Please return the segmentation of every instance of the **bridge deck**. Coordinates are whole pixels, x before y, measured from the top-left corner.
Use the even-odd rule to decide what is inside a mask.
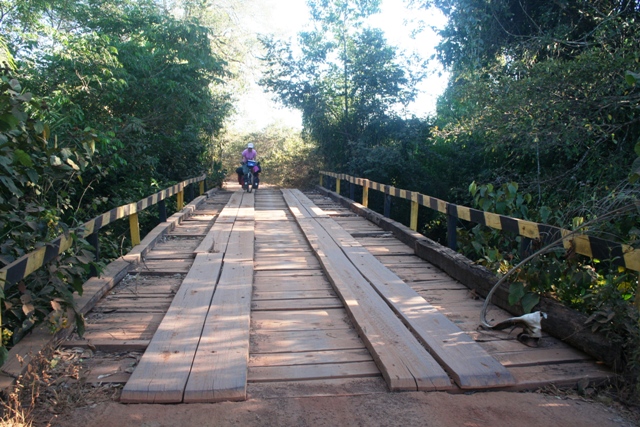
[[[189,218],[166,235],[145,257],[144,261],[87,315],[87,331],[83,340],[76,338],[65,345],[91,347],[103,353],[93,361],[92,372],[101,381],[126,382],[121,398],[123,402],[208,402],[245,399],[251,395],[268,397],[383,392],[389,390],[436,390],[459,391],[493,389],[531,389],[551,384],[572,386],[585,378],[599,382],[612,374],[580,352],[547,335],[538,348],[527,348],[515,340],[515,333],[477,331],[481,300],[460,284],[414,254],[413,250],[366,220],[342,208],[320,194],[261,189],[255,193],[216,192]],[[496,321],[510,316],[497,308],[489,313]]]

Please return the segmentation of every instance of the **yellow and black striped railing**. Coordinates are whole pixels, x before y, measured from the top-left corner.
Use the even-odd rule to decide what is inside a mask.
[[[100,229],[117,220],[129,216],[131,239],[134,246],[140,243],[138,213],[151,206],[162,202],[164,208],[163,200],[177,194],[177,209],[182,210],[184,202],[184,190],[189,184],[200,183],[200,195],[205,191],[205,175],[189,179],[161,191],[139,201],[118,207],[96,217],[73,230],[67,235],[62,235],[51,242],[21,257],[0,270],[0,289],[7,289],[61,254],[70,248],[73,242],[73,234],[83,237],[95,236],[94,242],[89,241],[97,248],[97,233]],[[166,210],[163,219],[161,214],[161,221],[166,221]]]
[[[387,195],[411,201],[411,209],[410,228],[416,232],[418,224],[418,209],[420,205],[445,214],[450,218],[460,219],[480,224],[499,230],[511,232],[528,238],[545,242],[551,242],[566,236],[562,243],[567,250],[572,250],[579,254],[603,260],[612,260],[613,264],[627,268],[634,271],[640,271],[640,250],[635,250],[632,246],[614,242],[585,234],[579,234],[553,226],[510,217],[454,204],[433,197],[360,178],[353,177],[349,175],[320,171],[321,186],[325,186],[323,176],[335,179],[335,190],[339,195],[341,180],[363,187],[363,196],[362,205],[368,206],[369,189],[374,189]],[[452,226],[455,240],[455,221],[448,221]],[[386,211],[384,216],[389,216]],[[449,241],[452,241],[451,235]]]

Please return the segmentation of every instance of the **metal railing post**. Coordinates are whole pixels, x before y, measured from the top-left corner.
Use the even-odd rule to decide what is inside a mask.
[[[410,223],[410,227],[413,231],[417,231],[418,225],[418,219],[419,205],[417,199],[417,193],[413,192],[411,194],[411,210]]]
[[[97,263],[100,259],[100,255],[99,238],[97,231],[87,236],[87,240],[89,244],[93,247],[94,251],[94,259]],[[90,268],[90,276],[95,278],[98,274],[97,269],[93,264]]]
[[[194,191],[193,184],[189,184],[187,187],[187,197],[189,201],[192,201],[194,198]]]
[[[368,207],[369,189],[369,185],[368,187],[369,182],[366,178],[364,181],[363,179],[363,189],[362,204],[364,207]]]
[[[141,241],[140,236],[138,213],[136,212],[129,215],[130,230],[132,245],[133,246],[139,245]]]
[[[447,213],[447,232],[448,246],[451,250],[457,251],[457,229],[456,231],[457,218]]]
[[[159,221],[162,222],[166,222],[167,220],[167,216],[165,200],[164,199],[158,202]]]
[[[388,218],[390,218],[391,212],[391,205],[392,201],[391,196],[387,191],[388,191],[388,186],[385,186],[384,210],[384,211],[383,215]]]
[[[177,210],[179,211],[183,209],[184,205],[184,188],[177,193]]]

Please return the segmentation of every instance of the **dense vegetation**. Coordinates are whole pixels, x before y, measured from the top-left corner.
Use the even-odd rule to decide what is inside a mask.
[[[2,54],[0,105],[0,147],[2,151],[0,197],[0,261],[3,266],[75,226],[113,207],[136,201],[172,184],[211,170],[214,141],[233,107],[226,83],[232,77],[227,55],[217,49],[212,40],[221,41],[213,21],[202,11],[198,14],[165,10],[152,1],[11,1],[0,1],[0,35]],[[62,260],[9,290],[3,297],[3,344],[10,345],[54,309],[52,329],[67,324],[66,307],[73,307],[72,292],[80,292],[92,257],[84,242],[78,241],[76,247]],[[123,223],[101,232],[103,257],[115,257],[129,245]],[[154,213],[144,211],[143,226],[146,218]]]
[[[252,42],[225,37],[226,29],[235,29],[225,8],[239,6],[234,0],[201,2],[138,0],[0,0],[0,167],[0,265],[5,265],[68,229],[112,207],[134,201],[172,183],[206,172],[215,183],[237,167],[240,149],[249,142],[257,143],[265,180],[281,185],[306,186],[320,168],[372,179],[469,206],[572,229],[579,228],[604,238],[637,246],[639,233],[637,200],[640,171],[640,50],[640,5],[636,0],[556,1],[405,0],[416,8],[436,7],[448,17],[436,55],[452,76],[434,117],[412,117],[405,108],[416,97],[416,84],[428,77],[424,62],[387,43],[383,32],[367,25],[367,18],[380,11],[380,0],[308,0],[313,23],[295,42],[262,36],[264,73],[261,84],[287,106],[303,112],[303,135],[278,125],[250,133],[223,132],[233,110],[233,94],[243,86],[238,76]],[[512,302],[531,310],[543,294],[589,314],[593,330],[603,330],[627,347],[627,371],[637,376],[640,363],[636,272],[609,268],[608,260],[591,260],[555,251],[539,257],[519,271],[511,286]],[[53,329],[70,320],[63,314],[86,276],[91,256],[81,239],[66,258],[3,295],[3,344],[10,345],[54,309]],[[463,253],[501,274],[515,266],[523,253],[520,239],[461,222],[458,231]],[[114,227],[102,235],[106,258],[127,247],[124,230]],[[438,240],[445,234],[442,217],[422,211],[422,232]],[[406,206],[397,205],[391,215],[407,219]]]

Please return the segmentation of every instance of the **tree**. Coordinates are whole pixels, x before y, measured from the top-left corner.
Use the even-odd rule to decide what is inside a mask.
[[[638,115],[634,107],[638,102],[637,90],[625,83],[624,73],[637,67],[634,40],[638,40],[638,6],[636,2],[614,1],[519,2],[508,0],[481,2],[463,0],[458,2],[440,1],[430,2],[449,14],[449,23],[442,33],[443,41],[439,47],[439,56],[453,73],[449,88],[439,104],[438,115],[439,141],[455,144],[480,160],[475,164],[483,166],[468,170],[468,180],[504,182],[518,181],[523,189],[538,195],[537,200],[567,211],[582,209],[584,200],[603,197],[609,189],[626,178],[635,144],[639,135]]]
[[[265,56],[267,70],[261,84],[276,94],[285,105],[302,110],[306,134],[318,143],[319,152],[329,168],[357,173],[366,169],[364,155],[357,153],[367,153],[356,148],[388,144],[392,136],[387,132],[399,106],[405,105],[415,97],[415,84],[421,77],[412,75],[408,62],[401,57],[396,49],[387,44],[382,31],[365,27],[365,18],[378,11],[380,1],[323,1],[309,1],[315,29],[299,34],[300,55],[295,55],[291,44],[269,38],[263,39],[267,52]]]

